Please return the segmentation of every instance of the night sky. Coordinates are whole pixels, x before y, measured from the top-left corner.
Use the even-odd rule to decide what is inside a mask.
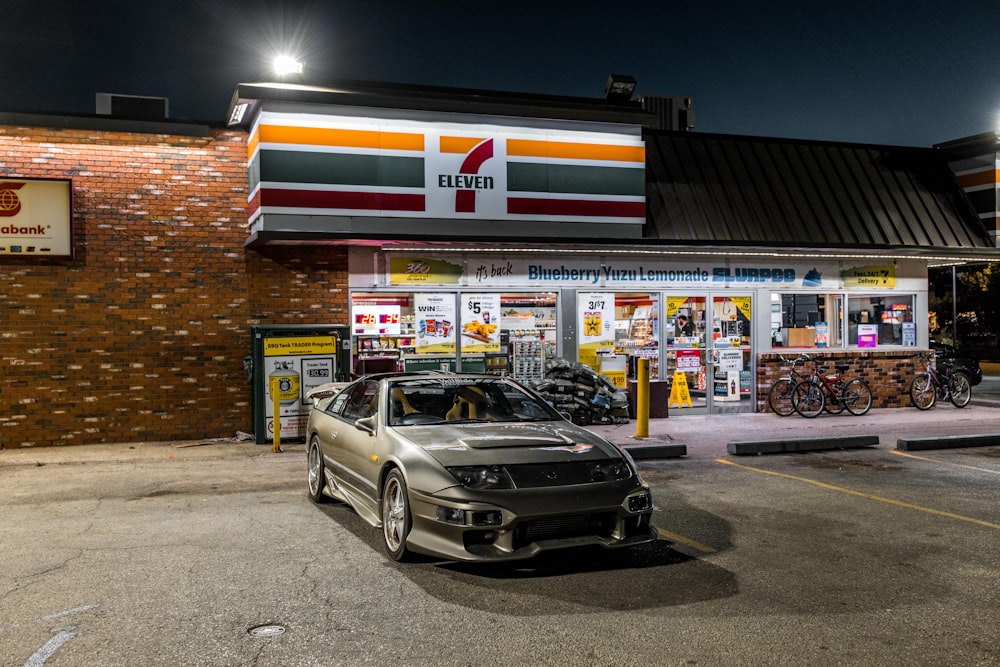
[[[969,0],[957,3],[917,0],[720,2],[624,1],[361,0],[300,2],[204,0],[4,0],[0,28],[0,111],[94,113],[96,92],[169,97],[172,119],[222,122],[236,83],[270,80],[270,56],[281,49],[295,52],[306,65],[301,82],[320,85],[341,78],[602,98],[608,73],[635,75],[640,93],[694,98],[696,131],[869,143],[924,146],[994,130],[1000,120],[1000,0]]]

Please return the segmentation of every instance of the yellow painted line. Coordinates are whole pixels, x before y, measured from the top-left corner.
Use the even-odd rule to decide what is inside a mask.
[[[962,464],[958,464],[926,457],[917,456],[909,453],[897,450],[890,450],[890,453],[895,455],[933,463],[948,466],[995,474],[1000,474],[1000,470],[995,470]]]
[[[802,477],[746,466],[722,459],[715,459],[716,462],[746,470],[811,484],[822,488],[860,497],[900,507],[923,512],[938,516],[967,522],[986,527],[1000,530],[1000,524],[993,523],[973,518],[908,503],[888,498],[833,485]]]
[[[665,530],[661,528],[657,527],[658,534],[665,539],[682,544],[697,550],[703,553],[715,553],[716,549],[677,534]]]

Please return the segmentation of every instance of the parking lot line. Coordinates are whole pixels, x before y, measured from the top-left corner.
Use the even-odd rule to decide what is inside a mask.
[[[890,453],[895,455],[938,464],[954,467],[961,468],[994,474],[1000,474],[1000,470],[995,470],[973,466],[952,463],[936,459],[914,455],[909,453],[898,450],[890,450]]]
[[[670,541],[679,543],[704,553],[715,553],[716,549],[672,532],[656,527],[657,533],[662,537]]]
[[[775,476],[806,483],[826,489],[860,497],[888,504],[970,523],[986,527],[1000,530],[1000,525],[982,520],[921,506],[838,486],[828,484],[807,478],[762,469],[744,465],[723,459],[715,459],[716,462],[735,467],[748,471]]]

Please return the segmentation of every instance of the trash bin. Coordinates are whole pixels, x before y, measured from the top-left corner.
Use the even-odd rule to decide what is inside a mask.
[[[649,418],[668,418],[670,388],[670,382],[665,380],[650,380],[649,385]],[[638,388],[638,380],[627,380],[627,391],[629,398],[629,415],[631,419],[636,419],[636,411]]]

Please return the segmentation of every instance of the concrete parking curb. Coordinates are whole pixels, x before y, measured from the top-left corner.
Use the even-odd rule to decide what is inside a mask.
[[[901,438],[897,440],[897,449],[909,451],[919,451],[939,449],[949,449],[971,447],[984,447],[1000,445],[1000,434],[967,435],[938,436],[907,438]]]
[[[834,436],[807,438],[737,442],[727,443],[727,451],[734,455],[750,455],[815,451],[855,448],[879,445],[879,437],[875,435],[861,435],[859,436]]]

